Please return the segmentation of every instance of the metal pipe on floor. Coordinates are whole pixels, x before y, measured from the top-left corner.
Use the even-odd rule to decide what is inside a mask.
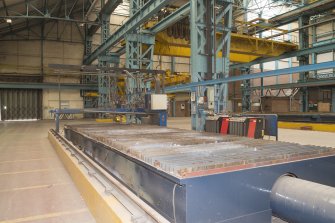
[[[281,176],[275,183],[272,189],[270,200],[270,204],[273,214],[291,223],[326,223],[335,222],[335,188],[328,186],[288,176]]]

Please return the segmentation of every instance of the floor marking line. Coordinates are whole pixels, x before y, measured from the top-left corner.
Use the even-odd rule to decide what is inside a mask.
[[[15,153],[43,153],[54,152],[50,150],[40,149],[42,150],[30,150],[24,149],[26,150],[22,149],[15,149],[1,150],[0,148],[1,153],[4,153],[2,154],[6,153],[10,154]]]
[[[20,218],[8,220],[2,221],[0,221],[0,223],[16,223],[32,221],[41,220],[56,217],[64,216],[68,215],[81,213],[88,212],[88,209],[86,208],[82,208],[84,209],[79,209],[71,211],[56,212],[52,213],[45,214],[32,216]]]
[[[0,165],[1,164],[9,163],[22,162],[37,161],[49,159],[53,159],[55,157],[44,157],[46,158],[31,159],[15,160],[0,161]]]
[[[0,193],[11,192],[15,191],[28,190],[36,189],[45,188],[56,186],[69,185],[74,184],[70,182],[62,182],[64,183],[60,183],[48,184],[38,185],[27,187],[21,187],[8,189],[0,190]]]
[[[13,175],[18,174],[29,173],[40,172],[44,172],[56,170],[62,169],[65,170],[65,168],[61,167],[57,168],[53,168],[41,169],[34,170],[24,171],[10,172],[0,173],[0,176],[7,175]]]

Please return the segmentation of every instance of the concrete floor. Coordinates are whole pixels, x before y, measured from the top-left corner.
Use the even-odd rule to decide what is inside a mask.
[[[47,138],[47,130],[54,127],[54,121],[38,121],[36,122],[0,122],[0,223],[28,222],[47,223],[71,223],[75,222],[86,223],[95,222],[83,200],[61,162],[58,158]],[[311,144],[315,145],[335,147],[335,133],[280,129],[278,138],[282,141],[295,142],[303,144]],[[168,122],[168,126],[173,128],[190,129],[190,118],[169,118]],[[88,123],[81,121],[67,121],[67,123]]]
[[[0,122],[0,223],[28,222],[45,223],[75,223],[73,222],[88,223],[95,222],[82,198],[62,164],[47,138],[47,130],[53,126],[53,122],[47,121],[40,121],[36,122]]]

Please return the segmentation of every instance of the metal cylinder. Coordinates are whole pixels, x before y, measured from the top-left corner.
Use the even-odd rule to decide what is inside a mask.
[[[291,223],[326,223],[335,222],[335,188],[308,181],[303,180],[288,176],[281,176],[275,183],[272,189],[270,201],[273,214]]]

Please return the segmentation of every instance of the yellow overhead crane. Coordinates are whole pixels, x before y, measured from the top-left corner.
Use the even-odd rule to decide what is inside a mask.
[[[234,33],[232,33],[231,42],[230,60],[233,62],[246,63],[254,60],[261,57],[267,57],[278,56],[286,52],[288,52],[299,49],[297,45],[289,42],[282,42],[276,41],[245,35]],[[182,57],[191,57],[191,51],[189,41],[183,38],[177,38],[168,35],[167,30],[161,32],[156,35],[156,40],[154,50],[155,55],[169,56]],[[166,86],[177,85],[177,84],[188,83],[190,80],[190,75],[187,73],[176,73],[172,74],[168,69],[164,82]],[[119,89],[124,89],[124,83],[122,78],[120,78],[118,83]],[[147,28],[153,25],[153,22],[152,24],[147,24]],[[124,92],[118,92],[123,96]],[[220,37],[218,33],[218,40]]]
[[[299,49],[297,45],[289,42],[282,42],[259,38],[251,36],[234,33],[232,33],[231,38],[231,43],[230,60],[233,62],[246,63],[254,60],[260,57],[269,57],[278,56],[286,52],[288,52]],[[184,57],[191,57],[191,51],[189,41],[179,38],[175,38],[168,35],[166,31],[162,31],[156,35],[156,41],[154,49],[154,54],[157,55],[169,56]]]
[[[263,38],[259,38],[252,36],[235,33],[231,33],[231,38],[230,61],[241,63],[246,63],[261,57],[271,57],[278,56],[286,52],[297,50],[299,48],[296,44],[289,42],[283,42],[271,40]],[[187,37],[179,38],[169,35],[167,29],[155,35],[156,37],[154,52],[155,55],[183,57],[191,57],[191,52],[190,43]],[[172,73],[168,69],[164,80],[165,86],[168,86],[180,84],[184,84],[190,82],[190,74],[186,73]],[[124,96],[124,79],[120,76],[118,83],[119,94]],[[144,28],[150,28],[156,23],[151,21],[146,24]],[[249,22],[243,25],[254,26],[261,26],[258,24],[253,24]],[[86,96],[97,97],[97,93]],[[220,33],[217,34],[217,39],[220,39]],[[273,28],[278,31],[284,31],[279,29]],[[125,41],[121,44],[125,46]]]
[[[271,57],[278,56],[284,53],[296,50],[298,49],[298,45],[288,41],[281,41],[283,42],[262,38],[258,38],[253,36],[235,33],[231,33],[230,62],[247,63],[261,57]],[[181,57],[190,57],[191,53],[190,42],[185,38],[177,38],[168,34],[167,29],[155,35],[156,37],[154,51],[154,55],[168,56]],[[155,22],[151,21],[144,26],[148,29],[153,26],[154,26]],[[246,24],[252,26],[260,26],[262,25],[256,24]],[[273,28],[269,28],[278,31],[282,31],[284,30]],[[219,40],[221,34],[217,33],[217,39]],[[123,41],[122,45],[125,45],[125,41]],[[218,56],[221,57],[220,53]]]

